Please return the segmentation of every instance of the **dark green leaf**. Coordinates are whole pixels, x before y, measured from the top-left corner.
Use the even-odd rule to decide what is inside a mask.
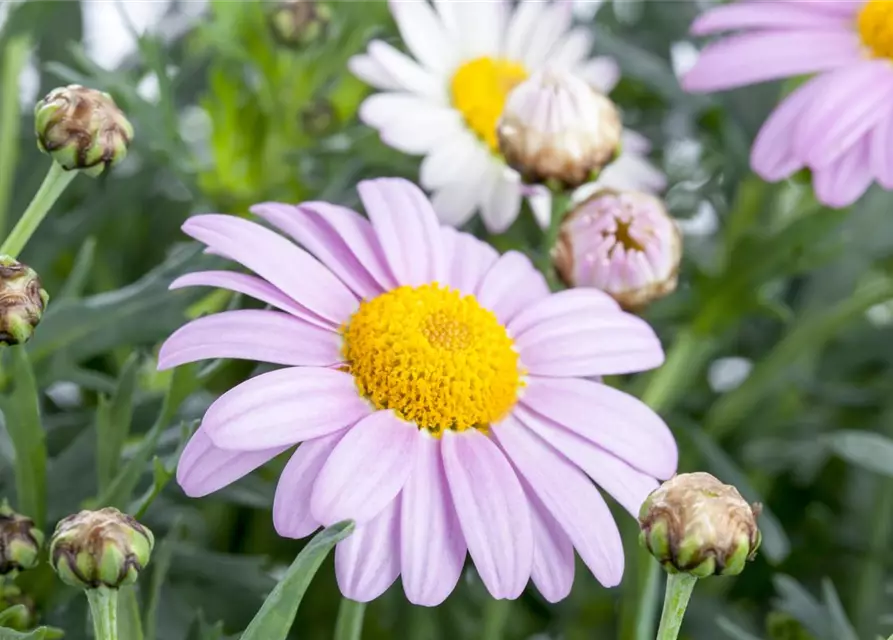
[[[845,460],[874,472],[893,477],[893,439],[880,434],[862,431],[838,431],[823,436],[822,441],[826,443],[831,450]]]
[[[132,354],[125,364],[118,382],[116,391],[110,403],[101,398],[97,412],[97,462],[98,486],[100,493],[106,491],[110,482],[117,472],[123,447],[130,431],[133,409],[133,401],[140,361],[138,354]]]

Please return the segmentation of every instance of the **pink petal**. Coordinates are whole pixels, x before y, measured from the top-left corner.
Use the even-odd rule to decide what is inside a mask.
[[[828,13],[844,17],[851,17],[862,8],[863,2],[848,0],[751,0],[752,2],[768,4],[777,2],[780,3],[796,5],[800,10]]]
[[[212,214],[192,217],[184,223],[183,229],[185,233],[247,267],[308,309],[337,324],[344,322],[358,308],[357,298],[327,269],[308,254],[280,235],[255,223],[233,216]]]
[[[534,326],[515,340],[523,365],[531,374],[543,376],[584,377],[633,373],[655,368],[664,362],[664,354],[659,339],[645,321],[631,314],[615,311],[596,314],[578,314],[552,318]]]
[[[343,361],[340,349],[341,338],[334,332],[308,324],[286,313],[278,311],[246,309],[223,312],[199,318],[186,324],[173,333],[161,347],[158,358],[158,370],[173,368],[183,364],[207,359],[224,358],[244,359],[286,365],[306,365],[329,366]]]
[[[325,222],[323,218],[315,214],[303,205],[298,207],[276,203],[257,204],[251,208],[252,213],[263,218],[293,238],[310,252],[331,271],[360,298],[371,298],[381,294],[383,290],[352,251],[338,232]],[[335,207],[324,203],[318,203],[322,208]]]
[[[174,280],[169,287],[171,290],[193,286],[206,286],[223,288],[249,296],[293,315],[311,324],[330,330],[338,328],[336,323],[323,319],[294,301],[270,283],[256,276],[229,271],[220,270],[197,272],[186,274]]]
[[[422,434],[415,466],[401,493],[401,557],[402,581],[407,598],[413,605],[436,606],[442,603],[453,590],[458,582],[464,565],[466,547],[446,481],[439,439]]]
[[[707,11],[697,18],[691,26],[691,34],[703,36],[738,29],[756,29],[760,28],[797,31],[813,29],[836,29],[845,30],[851,28],[851,23],[842,16],[812,11],[793,4],[772,3],[766,2],[760,4],[739,2],[739,3],[717,7]]]
[[[871,135],[870,162],[872,171],[880,184],[887,189],[893,189],[893,112],[878,123]]]
[[[624,569],[624,555],[621,537],[609,508],[591,481],[577,468],[556,452],[512,416],[492,428],[492,432],[518,472],[523,476],[530,491],[534,493],[568,536],[582,559],[602,585],[609,587],[619,585]]]
[[[616,313],[620,313],[620,308],[617,302],[600,290],[589,288],[576,288],[562,291],[548,296],[520,312],[508,323],[507,327],[510,333],[517,338],[541,323],[568,316],[602,315]]]
[[[813,103],[811,108],[805,111],[796,126],[794,141],[794,150],[814,170],[831,164],[875,126],[889,111],[889,105],[893,96],[893,74],[887,61],[870,61],[835,73],[829,78],[824,90]],[[852,95],[860,95],[860,100],[853,100]]]
[[[332,453],[319,474],[314,487],[311,502],[311,511],[315,519],[326,527],[349,518],[361,524],[370,521],[397,496],[412,471],[422,435],[416,426],[399,418],[390,411],[377,411],[352,427]]]
[[[458,433],[447,430],[442,437],[442,449],[445,472],[462,531],[470,554],[485,585],[494,598],[515,599],[521,594],[530,576],[533,558],[533,540],[528,503],[517,477],[503,454],[487,437],[473,429]]]
[[[678,460],[678,451],[671,432],[663,421],[653,410],[636,398],[604,384],[581,379],[545,378],[530,376],[521,403],[537,414],[552,420],[612,453],[641,471],[658,478],[669,478],[675,473]]]
[[[575,562],[573,545],[567,535],[532,491],[528,490],[527,494],[531,507],[531,517],[534,540],[534,553],[531,579],[546,600],[552,603],[557,603],[568,596],[573,584],[575,569]]]
[[[589,84],[602,93],[607,94],[611,92],[619,81],[620,77],[620,71],[619,66],[614,59],[606,56],[599,56],[585,62],[574,71]]]
[[[218,447],[242,451],[253,451],[292,444],[332,433],[354,424],[372,411],[366,401],[359,396],[353,377],[349,374],[337,370],[311,367],[282,369],[262,374],[238,385],[221,396],[206,412],[203,423],[206,432]]]
[[[358,191],[383,249],[392,273],[399,284],[415,286],[431,282],[442,281],[445,274],[445,261],[440,243],[440,233],[436,215],[425,195],[419,188],[406,180],[395,178],[362,181],[358,186]]]
[[[782,100],[763,125],[754,143],[751,154],[751,163],[755,172],[768,181],[777,181],[785,178],[805,166],[804,159],[794,151],[793,140],[797,125],[828,84],[828,80],[832,73],[813,78]]]
[[[501,256],[493,265],[483,278],[478,289],[477,298],[481,305],[492,310],[503,324],[507,323],[527,307],[549,296],[549,288],[542,274],[534,268],[528,257],[516,251],[509,251]]]
[[[858,36],[852,32],[839,32],[830,30],[797,32],[777,31],[749,33],[732,36],[710,44],[702,51],[696,65],[685,77],[682,82],[684,89],[690,92],[708,92],[734,88],[765,81],[830,70],[850,64],[861,59],[861,46]]]
[[[286,450],[287,446],[255,451],[244,452],[223,450],[215,446],[201,426],[190,439],[182,453],[177,466],[177,481],[187,496],[195,498],[202,497],[222,489],[256,469]]]
[[[338,586],[344,596],[358,602],[369,602],[380,596],[394,583],[400,572],[400,549],[399,545],[400,521],[400,500],[393,500],[373,520],[357,527],[354,533],[336,546],[335,567]]]
[[[583,437],[547,419],[533,413],[522,406],[517,406],[513,413],[518,420],[582,470],[634,517],[638,517],[640,508],[645,499],[659,484],[656,479],[634,468]]]
[[[310,507],[312,491],[318,474],[335,447],[344,436],[344,430],[325,436],[309,440],[300,445],[290,459],[280,476],[276,489],[273,508],[273,521],[276,532],[282,537],[299,539],[309,535],[321,525],[312,516]]]
[[[443,235],[451,238],[452,250],[446,282],[449,286],[453,287],[468,295],[474,295],[482,279],[499,258],[498,253],[488,244],[479,240],[470,234],[459,232],[449,227],[445,227],[441,229]]]
[[[869,140],[863,139],[831,165],[814,171],[813,176],[813,183],[818,200],[831,207],[840,208],[848,206],[861,197],[871,184],[872,180],[869,159]]]

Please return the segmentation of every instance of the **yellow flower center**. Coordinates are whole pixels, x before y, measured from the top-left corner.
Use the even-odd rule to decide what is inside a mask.
[[[860,12],[858,18],[858,29],[864,45],[869,48],[876,57],[885,57],[893,59],[893,3],[888,0],[868,0]]]
[[[458,68],[451,81],[451,90],[453,105],[463,116],[469,127],[494,151],[498,151],[498,143],[496,131],[498,121],[502,113],[509,92],[529,76],[522,64],[501,58],[481,57],[467,62]]]
[[[361,394],[377,408],[394,410],[401,417],[436,435],[447,429],[483,428],[503,418],[515,404],[522,382],[517,353],[509,336],[494,314],[480,305],[473,295],[462,296],[458,291],[434,283],[417,287],[403,286],[361,303],[358,310],[343,328],[345,360]]]

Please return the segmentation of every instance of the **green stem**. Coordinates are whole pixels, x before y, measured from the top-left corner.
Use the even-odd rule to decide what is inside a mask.
[[[503,600],[489,599],[485,606],[483,623],[482,640],[501,640],[504,636],[505,628],[510,614],[512,601],[508,600]]]
[[[556,288],[557,278],[552,260],[552,252],[558,240],[561,225],[571,202],[571,194],[553,190],[551,194],[551,209],[549,225],[544,234],[541,251],[539,258],[539,268],[546,277],[551,288]]]
[[[91,615],[93,622],[95,640],[118,640],[117,610],[118,606],[118,590],[105,587],[101,587],[94,589],[87,589],[86,593],[90,607]]]
[[[67,171],[54,161],[38,191],[12,231],[0,247],[0,255],[7,255],[17,258],[50,209],[77,174],[77,171]]]
[[[19,78],[25,65],[30,47],[30,38],[26,36],[18,36],[10,39],[3,51],[0,75],[0,95],[3,99],[0,103],[0,235],[5,232],[8,209],[18,156],[20,127],[21,122],[18,84]]]
[[[697,581],[696,577],[683,573],[668,575],[663,610],[657,640],[677,640],[689,599]]]
[[[334,636],[334,640],[359,640],[362,635],[362,630],[364,615],[366,604],[354,601],[346,598],[342,598],[338,614]]]

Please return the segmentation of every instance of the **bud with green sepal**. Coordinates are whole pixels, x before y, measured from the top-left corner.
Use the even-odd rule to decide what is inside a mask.
[[[40,321],[49,300],[49,295],[43,288],[38,274],[31,268],[6,255],[0,255],[0,344],[13,345],[25,343],[29,340]]]
[[[99,175],[107,167],[111,167],[124,159],[134,134],[132,126],[108,93],[76,85],[54,89],[35,106],[35,126],[39,148],[50,156],[66,170],[81,170],[92,176]]]
[[[332,11],[327,4],[310,0],[287,0],[276,5],[269,15],[270,26],[275,39],[284,46],[298,48],[308,46],[323,39],[328,31],[332,16]]]
[[[0,576],[13,574],[33,568],[38,564],[40,550],[44,541],[44,535],[36,526],[32,519],[14,512],[5,499],[0,505]]]
[[[154,537],[151,531],[132,517],[114,508],[109,507],[94,511],[85,511],[66,517],[58,523],[50,544],[50,557],[53,567],[64,583],[84,589],[90,605],[96,640],[118,640],[117,617],[117,594],[120,587],[134,583],[149,561],[154,544]]]
[[[753,560],[762,538],[756,521],[761,507],[747,503],[734,486],[724,484],[710,474],[699,472],[678,475],[667,481],[649,495],[640,509],[640,542],[661,564],[669,575],[658,640],[676,640],[692,590],[698,579],[716,575],[727,576],[740,574],[748,560]]]

